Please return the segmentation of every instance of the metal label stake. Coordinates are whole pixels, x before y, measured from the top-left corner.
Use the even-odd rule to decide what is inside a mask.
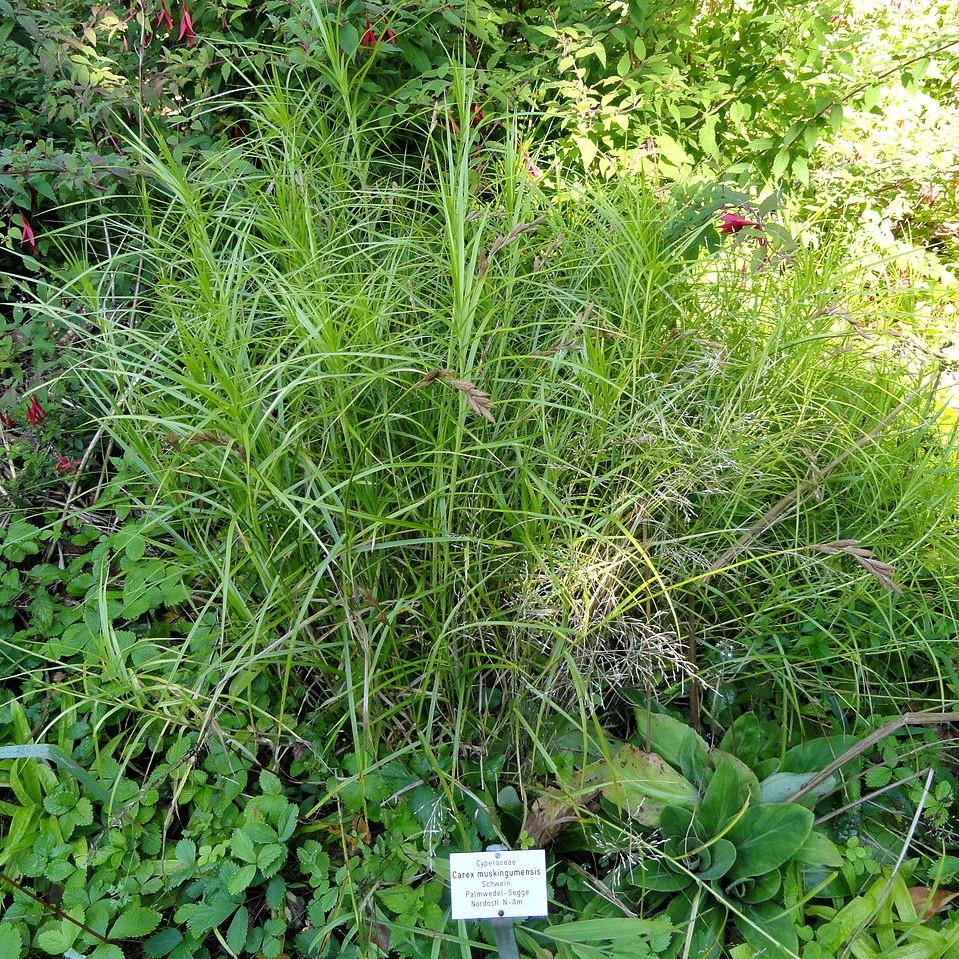
[[[513,918],[494,918],[489,920],[494,941],[497,947],[500,959],[519,959],[518,945],[516,940]],[[493,844],[486,847],[486,852],[508,852],[508,847],[498,844]]]

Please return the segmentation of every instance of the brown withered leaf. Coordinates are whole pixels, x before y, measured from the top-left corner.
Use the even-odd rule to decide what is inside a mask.
[[[492,402],[490,396],[468,380],[458,379],[454,370],[446,368],[438,368],[431,371],[415,384],[413,388],[421,388],[428,387],[433,383],[439,381],[464,394],[468,404],[473,411],[491,423],[495,423],[495,419],[492,409]]]
[[[534,801],[524,828],[536,847],[541,847],[551,841],[568,826],[581,820],[577,807],[560,795],[542,795]]]
[[[955,899],[959,896],[959,891],[939,888],[934,891],[922,886],[914,886],[908,888],[909,895],[917,911],[920,921],[926,921],[936,913],[943,911]]]

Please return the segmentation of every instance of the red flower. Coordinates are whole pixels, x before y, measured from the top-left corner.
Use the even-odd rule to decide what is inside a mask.
[[[721,234],[731,234],[736,233],[745,228],[751,227],[761,230],[762,226],[759,222],[746,219],[736,214],[726,212],[720,216],[721,222],[717,228]]]
[[[374,47],[376,44],[376,36],[370,20],[366,20],[365,24],[366,29],[360,40],[360,45],[364,47]]]
[[[477,104],[473,104],[471,108],[471,118],[470,125],[474,128],[478,127],[484,118],[484,114],[481,108]]]
[[[396,35],[391,27],[387,27],[383,34],[381,38],[384,43],[395,45],[396,41]]]
[[[53,453],[53,457],[57,471],[63,473],[75,473],[81,464],[81,460],[77,459],[72,459],[65,457]]]
[[[9,429],[14,427],[15,425],[14,421],[10,415],[4,412],[0,412],[0,424],[4,427]]]
[[[156,20],[156,28],[158,32],[161,28],[165,28],[168,34],[173,32],[173,24],[172,17],[165,3],[161,2],[160,6],[160,10]]]
[[[37,250],[37,246],[34,232],[31,224],[26,214],[21,213],[22,232],[21,245],[29,247],[32,253],[36,254]]]
[[[27,406],[27,418],[29,425],[36,426],[46,418],[46,412],[36,399],[35,397],[31,397]]]
[[[184,1],[181,5],[180,17],[181,16],[177,40],[185,40],[187,45],[190,46],[195,42],[196,34],[194,30],[191,16],[187,5]]]

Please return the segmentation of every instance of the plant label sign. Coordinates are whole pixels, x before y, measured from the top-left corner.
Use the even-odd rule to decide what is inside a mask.
[[[547,916],[547,882],[544,850],[511,851],[450,854],[451,902],[453,919],[487,919]]]

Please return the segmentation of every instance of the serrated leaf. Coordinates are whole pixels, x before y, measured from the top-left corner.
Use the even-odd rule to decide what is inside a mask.
[[[286,860],[287,850],[285,846],[281,844],[272,844],[262,847],[259,851],[257,857],[257,865],[266,879],[276,874]]]
[[[235,913],[229,926],[225,937],[227,944],[234,954],[238,955],[243,951],[246,944],[249,922],[249,912],[245,906],[241,906]]]
[[[868,770],[865,777],[865,783],[869,788],[874,789],[883,787],[892,781],[892,769],[885,766],[877,766]]]
[[[223,895],[215,895],[211,900],[200,902],[187,921],[188,929],[197,936],[202,937],[212,929],[221,925],[233,912],[237,906],[236,901]]]
[[[195,865],[197,849],[196,844],[192,839],[184,838],[177,842],[175,849],[175,856],[177,860],[185,866],[189,867]]]
[[[780,149],[777,153],[773,161],[772,168],[772,173],[774,177],[781,177],[785,172],[789,165],[790,159],[790,153],[788,149]]]
[[[283,789],[281,780],[273,773],[265,769],[260,772],[259,779],[259,785],[262,793],[266,795],[278,796],[282,795]]]
[[[700,146],[708,157],[715,159],[719,159],[719,150],[715,134],[717,123],[717,116],[707,116],[700,129],[698,137]]]
[[[22,938],[19,932],[15,927],[5,924],[0,924],[0,955],[7,959],[19,959],[23,947]]]
[[[257,856],[254,842],[245,830],[238,830],[234,832],[231,842],[231,849],[235,857],[246,863],[255,863]]]
[[[143,938],[153,932],[159,924],[162,918],[159,911],[139,905],[134,905],[126,908],[119,916],[110,930],[108,938],[115,939]]]
[[[123,952],[118,945],[110,944],[100,944],[86,959],[125,959]]]
[[[183,934],[176,929],[168,927],[155,933],[144,943],[142,948],[144,959],[162,959],[183,942]]]
[[[61,955],[73,944],[64,936],[61,924],[58,923],[52,927],[41,930],[33,939],[34,946],[52,955]]]
[[[675,166],[679,167],[692,164],[690,158],[680,144],[672,137],[667,134],[661,134],[655,138],[656,143],[660,153],[665,159]]]
[[[247,889],[252,882],[256,874],[257,868],[256,864],[249,864],[240,868],[229,881],[227,888],[230,894],[236,895]]]

